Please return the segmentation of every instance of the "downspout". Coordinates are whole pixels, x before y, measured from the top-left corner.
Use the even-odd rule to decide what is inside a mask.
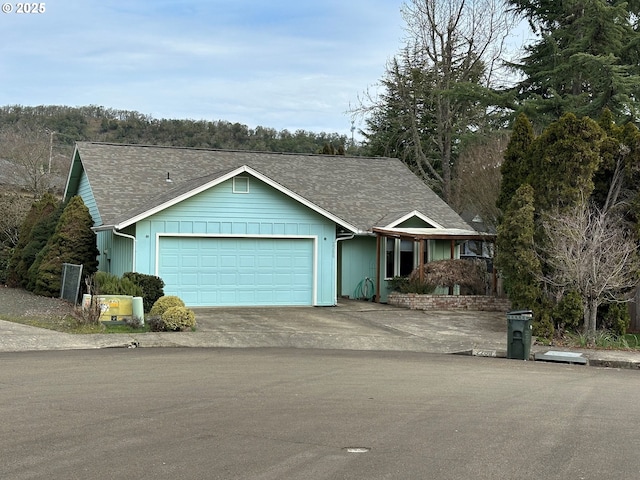
[[[346,236],[340,237],[337,236],[335,242],[335,259],[334,270],[336,273],[336,287],[334,290],[334,305],[338,305],[338,291],[337,293],[338,281],[337,277],[338,271],[338,242],[345,240],[350,240],[354,238],[356,234],[351,234]]]
[[[111,230],[114,235],[126,238],[131,239],[133,243],[132,256],[132,272],[136,272],[136,237],[128,234],[118,232],[115,227]]]

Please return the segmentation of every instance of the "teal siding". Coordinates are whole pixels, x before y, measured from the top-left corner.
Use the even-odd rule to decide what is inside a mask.
[[[116,235],[110,230],[97,232],[97,244],[99,252],[99,270],[121,276],[125,273],[133,271],[134,243],[131,239]],[[134,233],[134,228],[129,228],[121,232],[131,235]]]
[[[335,263],[335,224],[331,221],[255,178],[250,177],[249,193],[232,193],[232,180],[225,182],[139,222],[136,226],[137,249],[136,256],[137,272],[157,275],[159,270],[158,245],[163,237],[172,234],[186,236],[227,236],[232,237],[247,236],[282,237],[309,236],[317,238],[317,265],[315,273],[316,305],[335,305],[336,282]]]
[[[352,298],[360,298],[362,295],[362,288],[367,278],[372,280],[375,284],[376,268],[376,238],[368,236],[366,237],[356,237],[352,239],[339,242],[338,244],[341,251],[340,280],[341,290],[338,295]]]
[[[83,170],[80,180],[77,193],[82,199],[84,203],[88,208],[92,218],[94,222],[94,226],[98,226],[102,224],[102,220],[98,211],[94,196],[87,177],[85,172]]]

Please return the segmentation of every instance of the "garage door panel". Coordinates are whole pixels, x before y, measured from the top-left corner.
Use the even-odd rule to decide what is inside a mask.
[[[313,301],[313,239],[259,238],[186,238],[164,237],[160,240],[159,263],[159,275],[165,282],[165,293],[180,296],[189,306],[274,305],[311,305]]]

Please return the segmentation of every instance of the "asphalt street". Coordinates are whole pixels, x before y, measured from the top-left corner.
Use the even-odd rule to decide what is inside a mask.
[[[640,477],[637,430],[640,419],[637,372],[625,369],[587,368],[575,365],[422,353],[300,349],[141,348],[0,353],[0,479],[263,479],[627,479]]]

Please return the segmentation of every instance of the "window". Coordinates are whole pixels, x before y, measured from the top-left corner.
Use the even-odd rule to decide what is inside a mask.
[[[416,254],[418,251],[416,243],[411,240],[386,238],[385,257],[385,278],[392,278],[398,276],[408,276],[417,265],[417,259]]]
[[[233,177],[233,193],[242,193],[244,194],[249,193],[249,177]]]
[[[393,278],[395,275],[395,239],[385,238],[386,244],[386,263],[385,278]]]
[[[410,240],[400,240],[400,254],[399,271],[399,275],[402,277],[410,275],[414,268],[414,242]]]

